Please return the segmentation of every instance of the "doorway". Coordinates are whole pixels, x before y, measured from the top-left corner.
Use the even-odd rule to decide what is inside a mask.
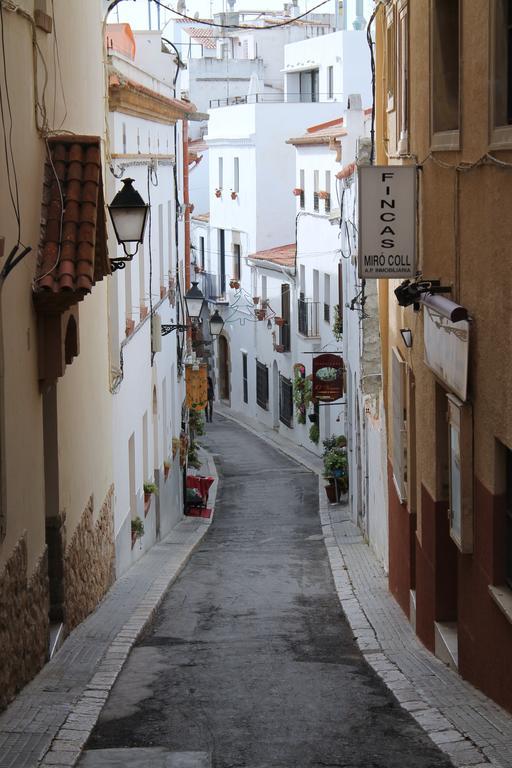
[[[230,364],[229,343],[225,336],[221,335],[218,340],[219,350],[219,399],[230,401]]]

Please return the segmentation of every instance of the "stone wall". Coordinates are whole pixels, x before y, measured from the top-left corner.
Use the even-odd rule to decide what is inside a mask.
[[[4,708],[19,690],[36,675],[47,660],[49,619],[48,614],[49,608],[47,564],[46,548],[37,563],[31,576],[27,579],[27,553],[26,540],[23,536],[17,543],[13,552],[0,576],[0,647],[3,661],[0,665],[0,709]]]
[[[113,485],[108,492],[95,525],[93,517],[93,497],[90,498],[79,523],[65,552],[64,561],[65,606],[64,611],[66,632],[70,631],[87,617],[103,597],[115,579],[115,555],[113,513],[112,507],[113,493]]]

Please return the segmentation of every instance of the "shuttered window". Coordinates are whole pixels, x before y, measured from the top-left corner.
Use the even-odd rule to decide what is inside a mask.
[[[392,454],[393,478],[401,502],[406,502],[406,484],[407,478],[406,455],[406,411],[405,388],[405,363],[398,350],[394,348],[392,354],[392,435],[393,439]]]
[[[256,397],[257,403],[262,409],[268,410],[269,391],[268,378],[268,367],[256,360]]]
[[[280,376],[279,405],[279,420],[289,427],[293,427],[293,388],[291,380],[288,379],[281,375]]]

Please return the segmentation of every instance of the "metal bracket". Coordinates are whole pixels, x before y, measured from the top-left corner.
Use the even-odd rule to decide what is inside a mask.
[[[176,330],[183,332],[189,330],[192,326],[185,325],[179,324],[161,324],[161,335],[163,336],[167,335]]]

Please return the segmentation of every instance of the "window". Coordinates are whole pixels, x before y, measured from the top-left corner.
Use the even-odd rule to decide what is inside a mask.
[[[268,367],[256,360],[256,399],[258,406],[268,411],[269,390],[268,381]]]
[[[299,79],[299,83],[300,101],[304,103],[317,102],[319,94],[318,81],[318,69],[311,70],[300,72]]]
[[[241,280],[241,248],[240,244],[233,243],[233,277],[237,280]]]
[[[219,156],[218,161],[218,188],[221,189],[223,188],[223,158]]]
[[[396,74],[396,37],[395,16],[394,18],[395,9],[393,5],[388,5],[386,12],[386,54],[385,77],[387,96],[387,107],[388,111],[394,110],[395,106]]]
[[[325,175],[325,191],[326,195],[324,199],[324,209],[325,213],[329,213],[331,209],[331,192],[330,194],[331,186],[331,172],[326,170]]]
[[[159,250],[159,254],[160,286],[164,286],[164,216],[164,208],[163,204],[159,204],[158,209],[158,232]]]
[[[199,250],[200,266],[203,270],[205,267],[205,240],[204,236],[200,236],[199,241]]]
[[[491,0],[492,18],[491,49],[491,125],[492,129],[491,138],[492,144],[496,146],[512,144],[512,0]]]
[[[473,549],[473,474],[472,445],[473,441],[472,428],[472,415],[471,406],[458,400],[455,396],[448,394],[449,466],[449,507],[450,535],[462,553],[470,553]]]
[[[220,295],[223,296],[225,295],[226,287],[225,258],[225,232],[222,228],[219,231],[219,276],[220,282],[219,287]]]
[[[238,193],[239,191],[239,159],[238,157],[234,157],[234,170],[233,187],[233,191]]]
[[[290,284],[281,284],[281,316],[285,322],[279,329],[279,343],[284,347],[284,351],[290,351]]]
[[[324,278],[324,321],[330,324],[330,275],[325,273]]]
[[[329,99],[333,99],[334,94],[333,87],[333,80],[334,70],[333,66],[328,66],[327,69],[327,83],[328,97]]]
[[[300,170],[300,187],[301,191],[300,196],[300,208],[303,209],[305,208],[305,172],[304,170]]]
[[[243,402],[248,404],[248,364],[247,353],[242,353],[242,362],[243,396]]]
[[[314,174],[314,195],[313,193],[314,206],[313,206],[315,211],[319,211],[319,171],[315,169]]]
[[[267,277],[264,275],[262,275],[261,282],[261,297],[262,301],[263,301],[267,300],[268,296],[267,291]]]
[[[127,137],[126,124],[124,121],[122,124],[122,148],[123,154],[127,154]]]
[[[407,154],[408,150],[409,106],[409,42],[408,19],[408,7],[407,0],[399,0],[398,7],[398,49],[399,71],[399,93],[398,128],[399,132],[398,151],[402,154]]]
[[[292,382],[288,379],[281,375],[279,376],[279,418],[282,423],[289,427],[293,427],[293,389]]]
[[[432,147],[436,149],[459,149],[459,0],[432,0],[431,7],[431,101]]]
[[[401,503],[406,501],[406,482],[407,478],[406,461],[406,425],[407,421],[405,391],[405,363],[395,347],[392,352],[392,455],[393,477],[396,489]]]

